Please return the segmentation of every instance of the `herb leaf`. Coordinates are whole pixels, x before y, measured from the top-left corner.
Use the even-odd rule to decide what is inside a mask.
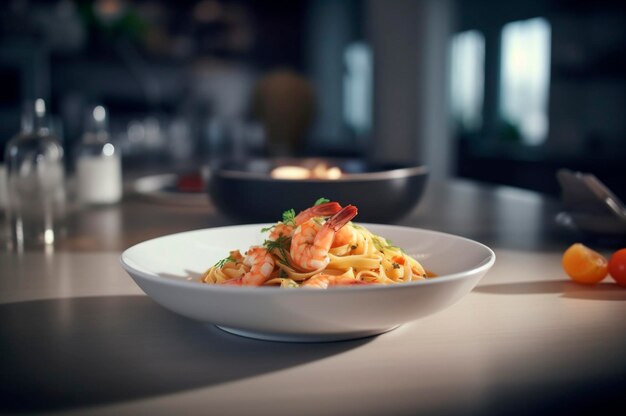
[[[262,228],[260,232],[263,233],[270,231],[275,228],[276,225],[273,225],[269,227]]]
[[[291,244],[291,237],[287,237],[282,235],[275,240],[265,240],[263,244],[270,252],[277,250],[279,259],[281,263],[288,266],[290,265],[288,256],[287,249]]]
[[[291,209],[284,212],[283,211],[282,218],[282,222],[288,225],[292,225],[294,226],[296,225],[295,221],[295,217],[296,215],[294,209]]]
[[[326,198],[322,197],[318,199],[317,199],[315,203],[314,202],[314,206],[320,205],[321,204],[330,202],[330,200]]]
[[[234,262],[236,261],[230,254],[229,256],[225,258],[218,261],[213,267],[220,268],[220,269],[228,262]]]

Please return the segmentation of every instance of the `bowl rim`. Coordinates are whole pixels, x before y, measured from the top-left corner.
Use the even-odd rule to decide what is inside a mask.
[[[463,271],[440,276],[428,279],[393,285],[370,285],[339,287],[333,287],[322,290],[312,290],[286,289],[266,286],[254,287],[236,287],[220,285],[206,284],[193,280],[177,280],[155,276],[138,269],[128,262],[128,256],[130,251],[143,244],[157,240],[169,238],[186,234],[200,233],[212,230],[230,228],[262,228],[272,224],[266,223],[257,224],[247,224],[199,229],[170,234],[143,241],[132,246],[123,251],[119,258],[120,264],[134,279],[135,275],[154,283],[181,288],[193,288],[198,290],[216,293],[240,293],[244,295],[257,294],[263,294],[267,296],[278,293],[311,293],[304,296],[317,296],[323,293],[339,291],[349,293],[371,291],[369,290],[386,291],[428,285],[435,285],[447,282],[465,279],[480,273],[485,273],[495,264],[496,254],[491,248],[484,244],[468,238],[449,233],[421,228],[371,223],[358,223],[364,227],[379,226],[400,230],[414,230],[428,234],[456,238],[477,245],[488,253],[488,258],[476,266]]]
[[[322,179],[318,178],[306,179],[297,179],[273,178],[267,173],[255,172],[225,168],[218,168],[211,174],[230,179],[244,179],[262,181],[269,181],[279,183],[322,183],[367,181],[399,179],[411,177],[424,176],[430,172],[426,165],[415,165],[381,171],[358,173],[343,173],[341,177],[334,179]],[[330,161],[334,159],[319,159],[322,160]]]

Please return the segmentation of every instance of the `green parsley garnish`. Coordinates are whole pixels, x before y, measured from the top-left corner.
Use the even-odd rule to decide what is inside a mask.
[[[263,228],[261,229],[261,233],[264,233],[270,231],[275,228],[276,225],[271,225],[273,226]]]
[[[314,204],[314,206],[320,205],[321,204],[330,202],[330,200],[326,198],[322,197],[318,199],[317,200]]]
[[[287,249],[291,244],[291,237],[287,237],[282,235],[275,240],[265,240],[263,244],[267,249],[267,250],[271,252],[278,249],[278,255],[282,264],[289,266],[289,259]]]
[[[225,258],[218,261],[213,267],[220,268],[221,268],[228,262],[234,262],[236,261],[233,257],[229,255],[229,256]]]
[[[289,225],[296,226],[295,219],[296,214],[295,213],[294,209],[291,209],[284,212],[283,211],[282,218],[282,222],[285,224]]]

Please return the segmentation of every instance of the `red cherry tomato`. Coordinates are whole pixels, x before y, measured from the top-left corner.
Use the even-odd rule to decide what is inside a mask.
[[[623,248],[613,253],[609,261],[608,268],[609,273],[616,283],[621,286],[626,287],[626,248]]]

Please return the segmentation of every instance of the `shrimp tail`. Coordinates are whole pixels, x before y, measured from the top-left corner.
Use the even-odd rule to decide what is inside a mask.
[[[348,205],[335,214],[328,220],[326,224],[336,232],[355,217],[358,213],[357,207],[352,205]]]
[[[340,204],[336,202],[328,202],[315,206],[311,207],[311,212],[317,216],[330,216],[335,214],[341,210],[342,208]]]
[[[295,221],[298,225],[309,220],[310,218],[317,217],[322,217],[331,216],[335,214],[340,211],[342,207],[339,203],[335,202],[329,202],[311,207],[301,212],[295,217]]]

